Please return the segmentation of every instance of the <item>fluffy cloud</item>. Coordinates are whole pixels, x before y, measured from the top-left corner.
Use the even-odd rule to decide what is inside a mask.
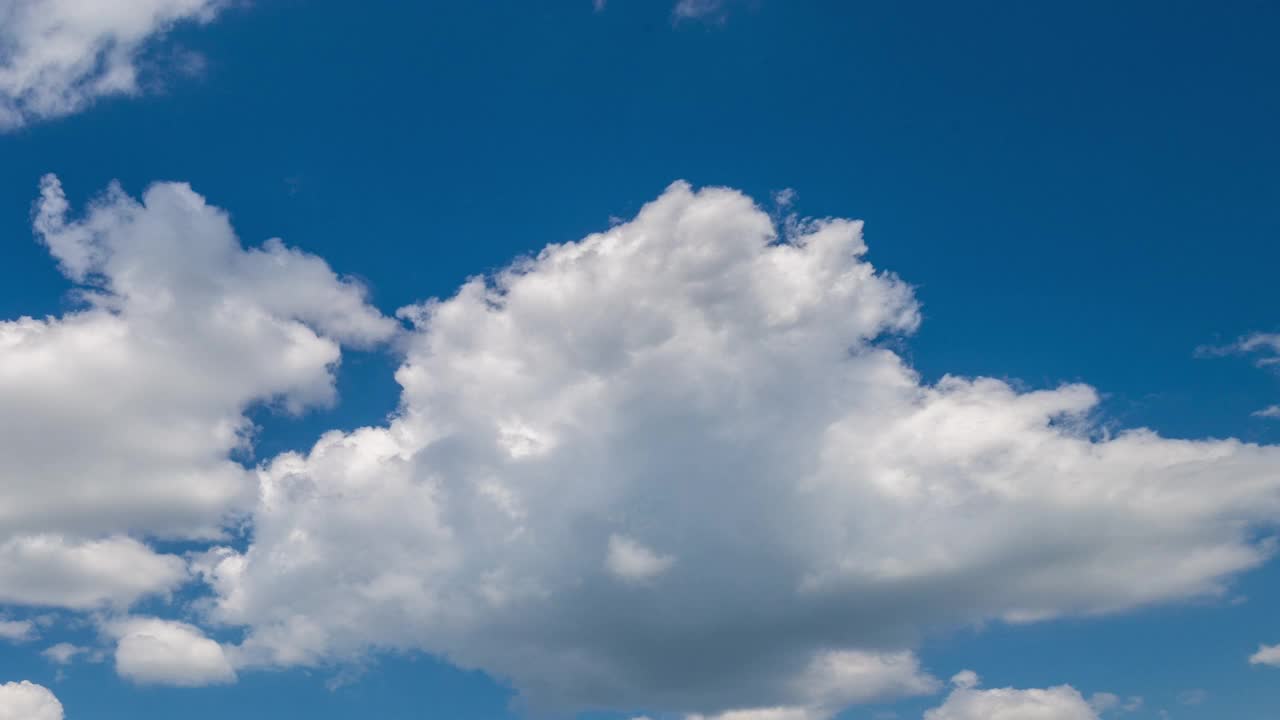
[[[0,620],[0,639],[6,640],[12,642],[25,642],[34,638],[35,634],[35,625],[32,621],[26,620],[15,621],[13,620]]]
[[[1030,689],[1024,690],[1009,688],[984,690],[978,689],[976,674],[971,683],[959,683],[941,706],[925,711],[924,720],[1098,720],[1099,716],[1077,690],[1066,685],[1043,689]]]
[[[20,682],[11,682],[0,685],[0,720],[63,720],[64,715],[62,705],[51,691],[44,687],[25,681]]]
[[[188,578],[186,566],[181,558],[156,554],[147,545],[130,538],[117,536],[101,540],[71,541],[59,536],[37,535],[13,538],[0,545],[0,601],[26,605],[59,606],[78,609],[87,609],[106,604],[127,605],[145,595],[169,591]]]
[[[102,2],[98,0],[5,0],[0,3],[0,131],[16,128],[35,120],[68,115],[105,96],[137,93],[140,88],[138,55],[145,45],[180,21],[206,22],[213,18],[225,0],[131,0],[127,2]]]
[[[1263,646],[1258,646],[1258,651],[1249,656],[1249,665],[1269,665],[1273,667],[1280,667],[1280,644],[1263,644]]]
[[[81,218],[73,220],[57,179],[45,177],[35,220],[37,234],[77,289],[83,308],[56,318],[0,320],[0,483],[0,602],[78,607],[130,603],[142,595],[169,590],[186,579],[185,565],[179,558],[158,555],[136,538],[210,539],[220,537],[229,518],[253,505],[254,479],[231,455],[248,449],[253,428],[244,413],[252,404],[271,402],[290,412],[329,402],[333,396],[332,371],[340,357],[340,344],[369,345],[391,336],[396,326],[365,303],[361,287],[336,277],[322,261],[272,241],[259,248],[243,249],[224,214],[183,184],[155,184],[138,202],[113,187]]]
[[[77,656],[91,652],[86,648],[63,642],[49,647],[42,651],[41,655],[51,662],[60,665],[67,665]]]
[[[608,552],[606,558],[606,567],[622,580],[630,582],[641,582],[656,577],[670,568],[675,559],[670,556],[660,555],[628,538],[615,534],[609,537]]]
[[[1250,664],[1258,664],[1276,667],[1280,667],[1280,645],[1275,645],[1271,646],[1261,645],[1256,653],[1249,657]]]
[[[1280,368],[1280,333],[1253,333],[1227,345],[1217,346],[1204,346],[1197,349],[1197,354],[1202,357],[1219,357],[1231,355],[1249,355],[1253,357],[1255,365],[1261,368]],[[1273,404],[1251,413],[1254,417],[1271,419],[1280,418],[1280,405]]]
[[[236,674],[222,647],[216,642],[206,637],[198,628],[184,623],[154,618],[128,618],[107,623],[103,628],[106,634],[116,639],[115,666],[118,674],[136,683],[181,686],[199,686],[234,682]]]
[[[252,547],[210,551],[197,565],[217,593],[208,618],[248,629],[237,655],[245,666],[314,665],[383,649],[421,649],[511,680],[534,706],[636,708],[710,714],[751,707],[796,713],[865,698],[849,682],[816,682],[831,657],[913,668],[879,694],[920,692],[928,683],[906,651],[928,628],[995,618],[1024,622],[1069,614],[1101,613],[1222,592],[1231,576],[1265,561],[1280,502],[1280,449],[1236,442],[1172,440],[1142,429],[1108,435],[1090,420],[1098,394],[1083,384],[1023,392],[998,379],[945,377],[929,384],[878,339],[915,330],[920,316],[911,287],[865,261],[859,222],[788,222],[780,239],[768,215],[738,192],[675,184],[630,222],[517,262],[490,279],[472,278],[454,297],[401,310],[414,327],[397,379],[403,388],[400,411],[388,426],[325,434],[308,454],[283,454],[261,468]]]

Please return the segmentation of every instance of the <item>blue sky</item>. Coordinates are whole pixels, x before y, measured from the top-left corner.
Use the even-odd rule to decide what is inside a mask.
[[[766,720],[885,717],[966,720],[1040,700],[1063,720],[1103,717],[1264,719],[1280,701],[1279,669],[1249,657],[1280,640],[1280,570],[1267,560],[1280,509],[1280,395],[1275,278],[1280,230],[1278,9],[1269,3],[826,3],[771,0],[445,3],[147,0],[113,14],[39,0],[0,0],[0,316],[8,344],[0,344],[0,505],[0,615],[24,626],[0,646],[0,681],[31,681],[56,695],[68,718],[495,718],[539,715]],[[487,301],[455,296],[466,282],[524,258]],[[62,664],[41,653],[60,642],[82,648]],[[778,271],[788,242],[809,262]]]

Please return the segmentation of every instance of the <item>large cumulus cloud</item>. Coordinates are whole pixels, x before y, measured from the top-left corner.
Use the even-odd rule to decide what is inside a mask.
[[[491,277],[470,279],[453,297],[401,310],[414,327],[397,379],[403,388],[400,410],[388,426],[325,434],[308,454],[285,454],[261,466],[250,548],[211,550],[198,565],[215,592],[206,619],[247,629],[234,657],[239,666],[315,665],[356,658],[377,649],[424,650],[511,680],[531,705],[547,708],[638,708],[695,713],[782,712],[793,718],[829,715],[842,703],[927,691],[936,685],[909,652],[930,628],[996,618],[1020,623],[1067,614],[1103,613],[1222,592],[1233,575],[1265,561],[1280,501],[1280,449],[1227,440],[1175,441],[1141,428],[1109,435],[1091,420],[1098,394],[1084,384],[1025,391],[997,379],[948,377],[927,383],[880,339],[914,331],[920,319],[912,287],[868,263],[859,222],[787,222],[780,237],[769,216],[738,192],[675,184],[631,221],[576,242],[550,246]]]
[[[45,177],[35,219],[37,234],[77,289],[78,308],[59,317],[0,320],[0,602],[80,608],[127,605],[145,594],[170,590],[188,577],[184,560],[152,551],[147,539],[211,540],[221,537],[228,522],[254,505],[256,490],[252,475],[232,455],[249,448],[253,427],[244,413],[254,403],[273,403],[293,412],[330,401],[341,344],[368,345],[389,337],[396,325],[365,303],[362,288],[335,276],[322,261],[273,241],[259,248],[243,249],[225,215],[183,184],[155,184],[138,202],[113,187],[82,217],[72,218],[59,182]]]

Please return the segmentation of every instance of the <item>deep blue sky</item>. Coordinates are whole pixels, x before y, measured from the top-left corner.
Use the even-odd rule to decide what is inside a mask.
[[[231,215],[244,242],[280,237],[365,280],[382,310],[453,291],[464,279],[549,243],[576,239],[634,211],[675,179],[740,188],[767,204],[771,191],[793,188],[801,214],[863,218],[872,261],[918,286],[925,324],[904,350],[928,380],[947,373],[1014,378],[1033,388],[1085,380],[1106,395],[1106,418],[1121,426],[1147,425],[1174,436],[1280,441],[1280,425],[1249,414],[1280,399],[1278,378],[1241,358],[1197,359],[1196,347],[1280,327],[1275,299],[1280,258],[1280,5],[1269,2],[742,2],[731,6],[724,23],[672,23],[667,1],[613,0],[598,14],[588,1],[424,3],[278,0],[232,10],[208,26],[181,28],[167,40],[203,54],[208,64],[198,78],[172,78],[158,95],[102,102],[83,113],[0,136],[0,317],[59,312],[69,287],[30,233],[30,208],[42,173],[58,172],[77,206],[116,178],[135,195],[153,180],[184,180]],[[1077,688],[1141,695],[1176,718],[1257,718],[1280,705],[1280,675],[1244,663],[1259,641],[1280,637],[1280,570],[1271,567],[1244,577],[1237,589],[1249,602],[1175,607],[1121,617],[942,633],[920,648],[925,664],[943,676],[973,666],[993,685],[1036,687],[1071,681]],[[385,658],[352,683],[329,691],[324,673],[247,674],[232,688],[139,691],[114,678],[108,665],[77,665],[59,682],[33,646],[0,647],[0,674],[42,680],[57,692],[72,718],[497,718],[504,714],[508,694],[488,679],[425,660]],[[357,355],[346,362],[338,407],[294,421],[263,414],[262,454],[310,444],[318,430],[376,422],[395,406],[390,357]],[[1195,687],[1210,693],[1199,707],[1181,707],[1173,697]],[[909,718],[937,698],[899,706]]]

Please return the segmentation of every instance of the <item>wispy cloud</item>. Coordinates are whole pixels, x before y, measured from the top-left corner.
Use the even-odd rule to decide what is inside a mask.
[[[13,130],[37,120],[70,115],[105,96],[137,94],[141,89],[139,55],[147,45],[181,22],[209,22],[226,4],[225,0],[131,0],[127,2],[66,2],[58,0],[0,1],[0,131]],[[202,65],[199,56],[182,52],[177,70],[186,73]]]

